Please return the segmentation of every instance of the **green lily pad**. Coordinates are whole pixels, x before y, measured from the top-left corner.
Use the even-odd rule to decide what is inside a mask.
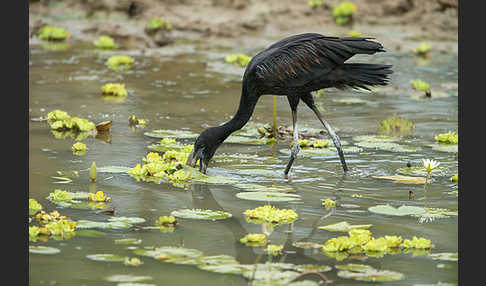
[[[362,141],[354,143],[357,145],[357,146],[370,149],[376,149],[394,152],[416,152],[420,150],[420,148],[419,147],[407,146],[392,142],[377,142]]]
[[[426,213],[415,215],[411,215],[414,217],[418,217],[420,223],[433,221],[437,219],[445,218],[449,218],[451,216],[458,216],[458,212],[456,211],[452,211],[448,209],[440,208],[425,208]]]
[[[301,273],[293,271],[271,270],[257,268],[256,271],[246,271],[241,274],[248,279],[255,279],[253,285],[259,285],[255,282],[261,281],[266,283],[261,285],[278,285],[278,283],[283,284],[287,284],[291,281],[299,276]]]
[[[171,215],[176,217],[190,219],[212,220],[224,219],[233,217],[232,216],[232,214],[227,212],[221,211],[206,210],[198,209],[180,209],[182,210],[178,210],[171,212]]]
[[[214,175],[208,176],[198,172],[192,172],[193,176],[195,176],[190,180],[193,182],[197,182],[211,184],[232,184],[236,182],[237,182],[237,180],[233,178],[219,175]]]
[[[458,152],[458,144],[449,144],[436,143],[428,145],[432,148],[432,149],[443,152],[447,152],[454,153]]]
[[[138,224],[142,223],[146,221],[144,218],[136,217],[110,217],[108,220],[108,221],[113,222],[118,222],[132,224]]]
[[[131,282],[124,282],[120,283],[116,283],[118,284],[115,286],[157,286],[154,284],[143,283]]]
[[[133,244],[137,245],[141,243],[142,241],[141,239],[129,238],[125,239],[118,239],[114,241],[115,244],[119,244],[128,245]]]
[[[99,237],[106,236],[106,233],[101,231],[98,231],[90,229],[77,229],[76,231],[76,235],[82,237]]]
[[[391,180],[396,183],[413,184],[425,184],[425,178],[423,177],[408,176],[400,175],[394,175],[390,176],[370,176],[373,178],[384,179]]]
[[[86,255],[86,258],[91,259],[89,260],[108,262],[122,262],[125,260],[125,256],[118,255],[112,254],[89,254],[91,255]]]
[[[360,281],[377,282],[392,281],[396,281],[404,279],[404,275],[402,273],[386,270],[378,270],[375,269],[362,272],[356,272],[344,270],[338,271],[337,276],[343,278],[352,279]]]
[[[364,272],[372,270],[374,270],[375,269],[371,266],[363,264],[358,264],[348,263],[350,264],[345,264],[335,265],[336,268],[340,270],[346,270],[360,272]]]
[[[136,282],[150,280],[154,279],[150,276],[137,276],[130,274],[115,274],[117,275],[112,275],[105,277],[105,280],[111,282]]]
[[[443,252],[445,253],[437,253],[429,254],[430,257],[434,260],[451,261],[458,261],[458,253],[449,253]]]
[[[331,270],[332,268],[332,267],[325,265],[317,265],[308,264],[304,265],[297,265],[295,269],[300,272],[312,271],[321,272],[326,272]]]
[[[152,257],[156,259],[163,260],[173,259],[180,258],[180,259],[185,258],[195,258],[203,255],[203,253],[196,249],[192,249],[177,247],[166,246],[164,247],[160,247],[152,249],[135,249],[134,252],[135,254],[139,255]]]
[[[239,263],[234,257],[227,255],[216,255],[212,256],[202,256],[197,259],[197,264],[200,265],[224,265],[239,264]]]
[[[159,129],[157,130],[153,130],[149,132],[145,132],[144,135],[153,138],[194,138],[198,137],[199,134],[184,130],[167,130]]]
[[[300,195],[294,194],[285,193],[277,192],[241,192],[236,194],[236,197],[242,199],[248,200],[263,201],[281,202],[296,201],[301,199]]]
[[[78,220],[77,222],[76,229],[90,229],[94,228],[109,229],[124,229],[132,227],[133,225],[129,223],[123,222],[100,222],[85,220]]]
[[[44,246],[29,246],[29,253],[42,254],[56,254],[61,252],[61,250],[57,248]]]
[[[376,205],[378,206],[369,207],[368,209],[369,211],[374,213],[388,215],[397,216],[414,215],[418,215],[423,214],[427,211],[425,209],[421,207],[409,206],[403,205],[397,208],[394,207],[389,205]]]
[[[204,264],[206,265],[198,265],[198,268],[202,270],[218,273],[227,274],[242,274],[242,265],[236,264],[224,264],[208,265]]]
[[[341,222],[325,226],[321,226],[317,227],[320,229],[327,230],[333,232],[347,232],[353,229],[366,229],[370,228],[373,224],[354,225],[350,225],[348,222],[345,221]]]

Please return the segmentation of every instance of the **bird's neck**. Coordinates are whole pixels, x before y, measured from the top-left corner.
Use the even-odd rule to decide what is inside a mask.
[[[221,128],[222,132],[222,140],[225,140],[232,133],[240,129],[248,122],[252,115],[257,102],[259,97],[256,92],[243,85],[242,92],[238,109],[236,113],[231,120],[220,126],[217,128]]]

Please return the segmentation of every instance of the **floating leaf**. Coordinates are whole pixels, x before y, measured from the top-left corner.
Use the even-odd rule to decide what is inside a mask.
[[[355,272],[344,270],[340,271],[339,270],[337,274],[339,277],[361,281],[377,282],[392,281],[396,281],[401,280],[405,277],[402,273],[386,270],[378,270],[374,269],[362,272]]]
[[[392,142],[374,142],[363,141],[354,143],[358,146],[365,148],[373,149],[377,149],[394,152],[416,152],[420,150],[420,148],[419,147],[407,146]]]
[[[123,222],[100,222],[85,220],[78,220],[77,222],[76,229],[89,229],[93,228],[110,229],[124,229],[132,227],[133,225],[129,223]]]
[[[301,199],[300,195],[276,192],[241,192],[236,194],[236,197],[241,199],[250,200],[260,201],[277,202],[281,202],[296,201]]]
[[[396,183],[413,184],[425,184],[425,178],[423,177],[416,177],[400,175],[394,175],[390,176],[371,176],[372,178],[383,179],[391,180]]]
[[[269,205],[264,205],[251,210],[249,209],[245,210],[244,214],[247,221],[248,222],[259,224],[267,223],[282,224],[289,224],[293,222],[298,219],[298,214],[294,211],[290,209],[279,209],[273,206]]]
[[[56,254],[61,252],[61,250],[57,248],[44,246],[30,246],[29,244],[29,253],[42,254]]]
[[[202,270],[218,273],[227,274],[242,274],[242,265],[236,264],[229,264],[227,265],[219,264],[217,265],[198,265],[198,268]]]
[[[350,264],[345,264],[335,265],[336,268],[340,270],[346,270],[360,272],[364,272],[369,271],[374,269],[372,266],[363,264],[358,264],[348,263]]]
[[[216,255],[212,256],[202,256],[197,259],[197,264],[200,265],[224,265],[239,264],[239,263],[234,257],[227,255]]]
[[[432,148],[432,149],[443,152],[447,152],[454,153],[458,152],[458,144],[449,144],[436,143],[428,145]]]
[[[395,142],[400,140],[400,138],[395,136],[383,135],[358,135],[360,136],[354,136],[352,139],[355,141],[378,142]]]
[[[232,217],[232,214],[227,212],[221,211],[208,210],[198,209],[180,209],[182,210],[178,210],[171,212],[171,215],[176,217],[190,219],[215,220],[230,218]]]
[[[338,154],[337,149],[334,147],[329,146],[331,147],[321,148],[303,148],[299,151],[298,156],[309,157],[330,156],[333,156]],[[362,151],[364,149],[354,146],[342,146],[343,153],[358,153]],[[291,151],[292,150],[286,149],[282,149],[278,151],[286,155],[290,155]]]
[[[306,264],[304,265],[297,265],[295,268],[297,271],[302,272],[310,271],[323,272],[331,271],[332,267],[325,265],[318,265]]]
[[[112,262],[122,262],[125,260],[125,256],[118,255],[112,254],[89,254],[91,255],[86,255],[87,258],[91,260],[97,261]]]
[[[148,280],[150,280],[154,279],[150,276],[137,276],[130,274],[118,274],[116,275],[111,275],[106,277],[105,280],[109,281],[110,282],[136,282]]]
[[[152,257],[156,259],[163,260],[179,258],[195,258],[204,254],[196,249],[191,249],[179,247],[164,246],[166,247],[160,247],[152,249],[138,249],[134,250],[135,254],[139,255]]]
[[[110,217],[108,220],[108,221],[113,222],[118,222],[132,224],[137,224],[142,223],[146,221],[144,218],[136,217]]]
[[[345,221],[341,222],[325,226],[321,226],[317,227],[320,229],[327,230],[333,232],[347,232],[353,229],[366,229],[370,228],[373,224],[354,225],[350,225],[348,222]]]
[[[107,66],[111,69],[116,70],[126,70],[131,68],[131,64],[135,61],[132,57],[123,55],[114,55],[110,57],[109,57],[105,64]]]
[[[370,101],[359,98],[340,98],[338,99],[334,99],[331,101],[338,103],[353,105],[368,104],[372,102]]]
[[[368,209],[369,211],[374,213],[388,215],[397,216],[414,215],[418,215],[423,214],[427,211],[425,209],[421,207],[409,206],[403,205],[397,208],[394,207],[389,205],[376,205],[378,206],[369,207]]]
[[[115,43],[114,39],[109,36],[105,35],[101,35],[97,40],[93,41],[94,46],[95,46],[102,49],[114,49],[117,47]]]
[[[425,178],[427,174],[427,172],[423,166],[418,166],[414,167],[405,167],[397,169],[397,173],[404,175],[413,176],[421,176],[419,177]],[[438,166],[433,172],[431,172],[430,176],[443,176],[445,172],[444,168],[442,166]],[[427,182],[430,183],[430,182],[431,181]]]
[[[239,184],[234,184],[233,186],[244,189],[245,191],[260,192],[273,192],[273,193],[277,192],[286,193],[295,192],[295,191],[292,187],[287,185],[279,186],[271,185],[273,186],[267,186],[258,184],[246,183],[237,183]]]
[[[430,257],[434,260],[451,261],[458,261],[458,253],[449,253],[445,252],[443,253],[439,253],[429,254]]]
[[[125,239],[118,239],[113,242],[116,244],[120,244],[127,245],[131,244],[136,245],[140,244],[142,241],[141,239],[129,238]]]

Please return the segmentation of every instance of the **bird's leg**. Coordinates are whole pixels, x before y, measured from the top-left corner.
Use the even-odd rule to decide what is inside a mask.
[[[314,113],[315,113],[319,120],[323,125],[328,132],[331,137],[336,148],[338,152],[340,159],[344,172],[348,172],[348,168],[345,161],[340,140],[338,136],[337,136],[328,122],[322,118],[322,116],[320,112],[317,108],[315,104],[311,94],[310,93],[308,94],[300,97]]]
[[[288,174],[295,158],[300,150],[298,131],[297,122],[297,109],[298,99],[297,97],[297,101],[296,105],[294,101],[289,98],[289,102],[291,105],[292,114],[293,128],[293,138],[294,142],[293,146],[291,150],[291,154],[287,165],[284,172],[286,179],[288,176]]]

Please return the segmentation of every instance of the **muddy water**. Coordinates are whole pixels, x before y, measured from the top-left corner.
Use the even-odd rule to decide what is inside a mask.
[[[367,211],[368,207],[380,204],[427,206],[457,210],[457,197],[447,193],[458,189],[448,178],[457,172],[457,161],[452,153],[431,149],[435,135],[458,129],[457,71],[457,54],[433,53],[428,63],[418,62],[409,54],[389,52],[355,59],[394,64],[390,87],[370,93],[329,89],[324,97],[315,100],[324,108],[324,115],[342,139],[352,145],[356,135],[376,134],[379,121],[395,113],[416,123],[415,133],[399,142],[418,147],[420,151],[403,153],[369,149],[345,155],[350,171],[344,176],[338,156],[300,157],[294,163],[290,181],[284,179],[282,173],[288,158],[280,150],[289,148],[287,141],[271,146],[223,144],[217,153],[239,153],[269,157],[264,163],[212,164],[207,173],[239,177],[241,181],[269,186],[289,186],[303,198],[301,203],[274,203],[277,207],[294,209],[300,216],[290,229],[286,226],[277,227],[270,237],[272,244],[285,244],[285,261],[296,264],[323,264],[331,266],[344,263],[365,263],[376,268],[402,272],[406,280],[387,283],[393,285],[433,284],[439,281],[457,283],[457,262],[437,261],[425,255],[417,256],[406,254],[386,255],[382,258],[367,257],[362,261],[352,257],[341,261],[328,257],[321,252],[293,247],[292,242],[307,241],[322,243],[341,234],[318,230],[317,226],[346,221],[353,224],[372,224],[373,236],[398,235],[407,238],[414,236],[429,238],[435,246],[431,252],[458,252],[458,221],[455,216],[420,224],[417,218],[379,215]],[[243,70],[223,63],[223,57],[231,50],[213,49],[193,43],[181,43],[147,54],[131,53],[137,61],[132,70],[117,72],[109,70],[102,64],[109,54],[93,50],[89,44],[72,42],[66,51],[47,51],[40,45],[31,45],[29,73],[29,105],[31,117],[42,116],[55,109],[62,109],[72,115],[87,118],[95,122],[113,120],[110,142],[90,137],[83,140],[88,149],[85,156],[74,156],[71,151],[72,139],[56,139],[45,122],[29,122],[29,196],[38,200],[48,212],[55,209],[75,220],[83,219],[105,221],[107,217],[88,210],[60,209],[45,199],[56,187],[72,191],[91,191],[86,170],[94,160],[98,166],[135,166],[148,152],[147,146],[159,140],[144,136],[144,132],[156,129],[178,129],[200,133],[204,128],[226,122],[236,110],[241,90],[240,80]],[[86,254],[111,253],[136,257],[125,245],[115,245],[114,240],[124,238],[137,238],[143,240],[140,246],[181,246],[197,249],[208,255],[228,254],[245,264],[253,264],[262,250],[241,245],[238,240],[246,234],[261,232],[260,225],[246,223],[242,213],[265,203],[239,199],[234,195],[242,190],[232,185],[193,184],[186,190],[167,184],[139,182],[125,174],[99,173],[95,188],[111,196],[116,216],[143,217],[149,225],[159,217],[179,208],[196,208],[229,211],[234,218],[220,221],[202,221],[182,219],[173,233],[133,230],[103,230],[105,235],[97,237],[76,236],[67,240],[30,243],[60,248],[61,253],[53,255],[29,254],[29,278],[32,285],[116,285],[105,280],[108,275],[123,274],[151,276],[153,280],[143,282],[158,285],[248,285],[242,276],[218,274],[200,270],[196,266],[165,263],[148,257],[140,257],[144,264],[139,267],[88,260]],[[425,198],[422,185],[399,184],[370,177],[396,174],[408,161],[418,167],[421,157],[440,161],[447,171],[433,177]],[[426,100],[416,100],[411,97],[410,81],[418,78],[428,81],[433,90],[450,95]],[[102,98],[100,86],[109,81],[125,83],[130,94],[120,103]],[[252,118],[252,122],[271,123],[272,96],[263,96]],[[322,128],[310,109],[302,105],[299,109],[299,126]],[[290,111],[286,99],[279,97],[277,103],[279,125],[291,125]],[[68,184],[55,184],[56,171],[79,171],[79,177]],[[334,267],[327,275],[337,285],[360,285],[365,283],[337,277]],[[130,129],[127,118],[133,114],[148,121],[145,128]],[[329,212],[320,204],[325,197],[337,200],[337,208]],[[359,104],[346,104],[338,101],[343,98],[359,98],[367,102]],[[240,170],[261,170],[244,175]],[[450,265],[450,269],[436,267],[442,263]],[[410,189],[416,196],[409,200]],[[194,141],[186,139],[181,142],[190,143]],[[352,197],[359,193],[363,198]]]

